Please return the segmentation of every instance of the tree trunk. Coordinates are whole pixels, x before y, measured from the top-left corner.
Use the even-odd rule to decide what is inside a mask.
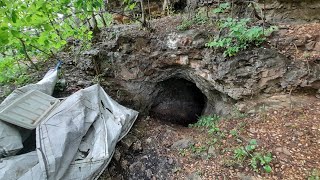
[[[140,0],[140,6],[142,14],[142,21],[141,19],[142,23],[142,26],[145,27],[146,27],[146,22],[144,9],[143,0]]]
[[[93,26],[93,30],[94,32],[98,30],[98,24],[96,19],[95,16],[94,12],[92,10],[92,16]]]

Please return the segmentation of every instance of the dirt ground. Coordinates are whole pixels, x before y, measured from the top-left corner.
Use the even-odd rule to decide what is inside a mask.
[[[130,171],[132,164],[124,165],[120,165],[121,171],[111,172],[110,167],[100,179],[138,179],[171,179],[306,179],[319,174],[320,162],[320,103],[316,100],[303,108],[281,109],[265,111],[254,115],[240,115],[248,117],[241,118],[237,117],[229,119],[221,119],[217,125],[221,133],[209,134],[207,128],[185,127],[168,123],[147,117],[140,118],[136,123],[128,137],[132,139],[132,136],[136,138],[141,146],[138,153],[135,153],[135,157],[129,156],[124,156],[118,159],[113,159],[111,166],[115,163],[126,161],[135,163],[144,161],[136,157],[143,157],[147,156],[150,151],[154,153],[153,157],[158,157],[158,161],[163,161],[168,164],[166,172],[169,174],[159,174],[160,168],[157,164],[153,170],[142,166],[134,172]],[[250,165],[250,157],[240,162],[236,162],[234,158],[234,150],[240,147],[246,146],[251,139],[257,140],[257,147],[254,152],[266,153],[269,152],[272,154],[272,160],[270,164],[272,171],[271,173],[265,173],[260,165],[256,173]],[[128,149],[125,153],[130,154],[133,149]],[[150,171],[152,175],[144,174],[146,170]],[[122,173],[122,176],[113,173]],[[123,141],[118,148],[123,146]],[[126,166],[128,171],[124,173]],[[135,147],[136,140],[133,144]]]

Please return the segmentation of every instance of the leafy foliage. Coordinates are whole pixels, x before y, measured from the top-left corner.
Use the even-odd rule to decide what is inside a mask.
[[[191,19],[185,18],[179,26],[177,26],[177,30],[184,31],[188,29],[194,24],[200,25],[203,24],[207,23],[209,19],[205,16],[203,12],[199,12]]]
[[[262,167],[265,172],[270,173],[272,170],[270,163],[272,161],[272,157],[271,153],[267,153],[257,152],[256,153],[257,143],[255,139],[251,139],[249,143],[245,146],[242,146],[238,148],[234,149],[234,153],[233,158],[239,163],[241,163],[248,159],[250,160],[250,164],[254,171],[258,172],[260,167]]]
[[[191,146],[190,144],[189,150],[190,148],[191,152],[197,155],[199,155],[204,152],[207,151],[207,147],[202,145],[203,146],[199,146],[192,144]]]
[[[316,169],[313,169],[309,177],[308,176],[308,180],[320,180],[320,171]]]
[[[271,153],[262,154],[260,153],[254,153],[252,157],[251,158],[250,163],[251,167],[255,170],[254,171],[258,172],[259,165],[262,166],[265,172],[270,173],[272,170],[271,166],[269,165],[272,160],[272,156]]]
[[[189,127],[205,127],[209,129],[208,132],[210,134],[212,134],[220,131],[219,126],[218,128],[217,123],[220,119],[220,117],[216,115],[211,115],[207,116],[201,116],[198,121],[194,124],[190,124]]]
[[[249,47],[249,45],[255,45],[257,46],[267,39],[265,38],[270,35],[277,27],[271,27],[265,30],[259,26],[249,26],[250,19],[246,18],[240,19],[236,19],[230,18],[224,19],[219,21],[218,26],[222,32],[226,32],[226,34],[222,37],[215,38],[214,40],[207,43],[206,46],[212,48],[220,48],[224,50],[224,56],[229,56],[229,57],[233,56],[240,51],[245,49]]]
[[[253,26],[249,24],[252,24],[251,19],[247,18],[237,19],[229,17],[227,18],[222,18],[217,21],[218,28],[223,34],[220,38],[220,35],[213,40],[206,43],[206,47],[218,49],[222,49],[224,56],[228,56],[230,57],[236,55],[238,52],[247,48],[251,45],[259,45],[266,40],[266,37],[270,35],[274,31],[277,29],[274,25],[266,29],[260,26]],[[223,3],[211,12],[218,14],[224,13],[230,9],[230,3]]]
[[[67,44],[67,39],[71,38],[79,40],[84,45],[89,45],[93,33],[91,30],[98,27],[97,19],[103,20],[105,25],[107,25],[104,16],[98,17],[104,4],[104,0],[16,0],[0,0],[0,53],[0,67],[7,67],[6,72],[1,71],[0,76],[0,83],[12,81],[19,75],[21,75],[26,66],[33,66],[37,68],[35,63],[41,60],[52,56]],[[16,68],[22,64],[22,68]]]
[[[29,79],[29,77],[23,73],[25,68],[21,67],[19,67],[15,60],[12,58],[8,58],[0,60],[0,84],[2,84],[12,82],[16,83],[18,85],[22,84]]]
[[[227,3],[222,3],[216,8],[212,10],[212,12],[217,14],[220,13],[225,13],[227,9],[228,11],[230,8],[230,3],[226,2]]]

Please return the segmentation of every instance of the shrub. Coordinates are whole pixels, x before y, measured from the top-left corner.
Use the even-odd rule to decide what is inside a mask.
[[[194,24],[200,25],[205,24],[207,23],[209,19],[202,13],[204,12],[199,12],[191,19],[185,18],[179,26],[177,26],[177,30],[184,31],[188,29]]]
[[[21,67],[18,66],[16,61],[11,57],[6,57],[8,58],[0,58],[0,84],[10,83],[11,82],[15,82],[18,84],[23,84],[26,80],[27,82],[28,78],[25,74],[24,76],[25,68]]]
[[[216,115],[211,115],[207,116],[201,116],[197,122],[193,124],[188,125],[191,127],[204,127],[209,129],[208,132],[210,134],[212,134],[220,131],[220,130],[217,125],[217,123],[220,119],[220,117]]]
[[[266,172],[269,173],[273,170],[272,169],[270,165],[271,160],[272,162],[272,157],[271,153],[256,152],[257,144],[256,140],[255,139],[251,139],[249,143],[245,146],[242,146],[238,148],[234,149],[234,153],[233,157],[236,161],[239,165],[239,163],[243,163],[245,160],[249,160],[251,166],[254,171],[258,172],[260,167]]]
[[[247,18],[239,19],[234,19],[229,17],[218,22],[218,26],[221,32],[225,32],[225,35],[216,38],[212,41],[206,43],[206,47],[214,48],[219,49],[223,49],[223,54],[230,57],[236,55],[240,51],[245,49],[249,47],[249,45],[254,45],[258,46],[267,39],[265,38],[270,35],[277,28],[273,26],[269,28],[264,30],[261,26],[254,26],[250,27],[248,24],[251,20]]]

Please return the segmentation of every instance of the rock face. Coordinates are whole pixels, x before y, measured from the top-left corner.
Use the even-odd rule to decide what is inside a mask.
[[[265,0],[266,5],[263,5],[264,1],[263,0],[259,0],[260,6],[264,9],[267,14],[267,20],[270,20],[274,22],[284,21],[295,22],[295,23],[300,22],[320,22],[320,2],[317,0]]]
[[[289,61],[286,57],[273,49],[261,48],[256,48],[241,52],[237,56],[230,58],[223,57],[222,53],[203,47],[207,41],[214,33],[203,30],[189,30],[181,33],[174,30],[169,30],[164,33],[151,33],[147,31],[142,31],[136,26],[127,27],[105,30],[100,36],[100,42],[79,61],[78,66],[89,72],[100,71],[103,86],[121,103],[147,114],[150,109],[154,110],[158,108],[158,112],[170,109],[164,114],[177,114],[179,109],[184,109],[188,101],[195,102],[196,96],[191,92],[181,95],[160,94],[165,86],[161,83],[171,79],[182,79],[200,90],[204,96],[205,100],[201,114],[213,114],[225,115],[231,112],[235,103],[258,97],[262,94],[271,94],[289,91],[293,88],[298,89],[304,87],[311,89],[320,89],[320,65],[316,62],[308,65],[302,62]],[[169,108],[160,107],[171,100],[177,102]],[[179,98],[183,99],[185,106],[176,106]],[[186,109],[181,116],[190,116],[188,107]]]

